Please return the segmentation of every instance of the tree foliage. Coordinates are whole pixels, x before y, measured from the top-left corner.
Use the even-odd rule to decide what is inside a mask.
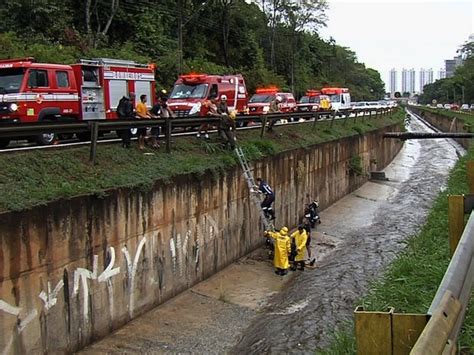
[[[180,71],[197,71],[217,73],[244,73],[250,93],[259,85],[274,84],[299,96],[309,88],[319,88],[324,85],[338,85],[350,88],[355,100],[383,98],[384,86],[379,73],[358,62],[355,53],[331,40],[327,41],[320,38],[317,32],[320,27],[325,25],[327,4],[325,0],[261,0],[255,1],[233,0],[154,0],[4,0],[0,10],[0,58],[9,58],[22,56],[35,56],[39,61],[63,63],[72,63],[81,57],[111,57],[156,63],[158,67],[157,76],[160,86],[170,88]],[[179,33],[182,33],[182,55],[179,49]]]
[[[467,42],[461,47],[460,51],[464,59],[464,64],[457,68],[453,77],[438,80],[431,84],[425,86],[423,94],[419,98],[419,102],[425,104],[430,104],[434,98],[439,103],[456,103],[460,104],[467,103],[474,103],[474,42]]]

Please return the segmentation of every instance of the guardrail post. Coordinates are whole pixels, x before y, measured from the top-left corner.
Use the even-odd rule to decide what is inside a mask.
[[[332,116],[331,122],[330,124],[330,128],[333,128],[333,126],[335,119],[336,115],[336,111],[334,109]]]
[[[448,210],[449,232],[449,242],[451,257],[455,251],[463,232],[464,228],[464,196],[460,195],[448,195]]]
[[[393,308],[390,308],[388,312],[370,312],[364,311],[363,307],[359,306],[355,309],[355,330],[357,349],[357,354],[361,355],[382,354],[392,354],[392,339],[391,316],[393,312]]]
[[[97,143],[99,127],[99,122],[93,121],[88,123],[90,124],[89,125],[91,133],[90,153],[89,162],[93,165],[97,164],[96,163],[96,157]]]
[[[166,126],[166,151],[167,153],[171,153],[171,141],[172,133],[171,135],[172,129],[172,123],[170,118],[166,118],[165,124]]]
[[[474,194],[474,161],[470,160],[471,161],[468,161],[466,165],[467,169],[467,175],[468,179],[469,191],[470,194]]]
[[[265,131],[267,120],[267,116],[265,115],[263,115],[262,119],[261,117],[262,125],[261,131],[260,133],[260,137],[263,138],[265,133]]]
[[[314,127],[315,127],[318,120],[319,120],[319,116],[320,116],[319,112],[316,112],[315,114],[312,128],[314,129]]]
[[[372,111],[373,110],[369,109],[369,119],[373,118],[372,117]]]
[[[358,112],[356,109],[354,112],[354,123],[356,123],[357,122]]]

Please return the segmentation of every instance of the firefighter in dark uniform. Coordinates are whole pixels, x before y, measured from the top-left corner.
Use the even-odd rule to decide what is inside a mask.
[[[256,180],[258,184],[258,193],[262,193],[266,196],[265,197],[261,204],[261,207],[264,212],[265,216],[270,219],[273,220],[275,219],[275,214],[272,205],[275,200],[275,195],[273,191],[269,185],[263,180],[261,178],[257,178]]]
[[[130,91],[129,96],[130,97],[124,96],[121,98],[117,107],[117,114],[120,119],[126,119],[131,120],[135,119],[134,105],[135,97],[135,93],[131,92]],[[122,147],[126,148],[130,148],[131,140],[132,133],[130,128],[119,130],[118,129],[117,133],[122,140]]]

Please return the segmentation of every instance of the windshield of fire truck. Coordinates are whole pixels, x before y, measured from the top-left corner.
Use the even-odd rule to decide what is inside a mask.
[[[275,97],[275,95],[269,94],[256,94],[252,96],[252,97],[249,101],[249,103],[268,103],[272,101]]]
[[[304,96],[300,99],[300,103],[319,103],[320,101],[320,96]]]
[[[9,93],[18,93],[22,83],[24,76],[25,72],[23,68],[6,68],[4,69],[0,69],[0,94]]]
[[[334,95],[329,95],[330,97],[330,101],[333,102],[337,103],[341,101],[341,96],[340,94],[336,94]]]
[[[205,98],[207,93],[208,84],[189,85],[183,84],[176,84],[173,89],[170,96],[171,99],[176,99],[197,98]]]

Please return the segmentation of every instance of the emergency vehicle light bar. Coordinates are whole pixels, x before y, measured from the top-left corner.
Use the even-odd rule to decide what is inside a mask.
[[[185,74],[180,76],[181,79],[186,82],[198,82],[206,80],[207,74],[190,73],[191,74]]]
[[[23,57],[25,58],[20,58],[2,59],[1,58],[0,63],[5,63],[22,62],[35,62],[35,58],[33,57]]]
[[[318,90],[307,90],[306,93],[307,96],[318,96],[322,93]]]
[[[322,88],[321,91],[324,94],[335,94],[348,93],[349,91],[349,89],[347,88],[341,88],[330,87],[326,88]]]
[[[278,92],[279,88],[275,87],[270,87],[268,88],[257,88],[256,91],[257,94],[266,94],[264,93],[271,94],[276,94]]]

